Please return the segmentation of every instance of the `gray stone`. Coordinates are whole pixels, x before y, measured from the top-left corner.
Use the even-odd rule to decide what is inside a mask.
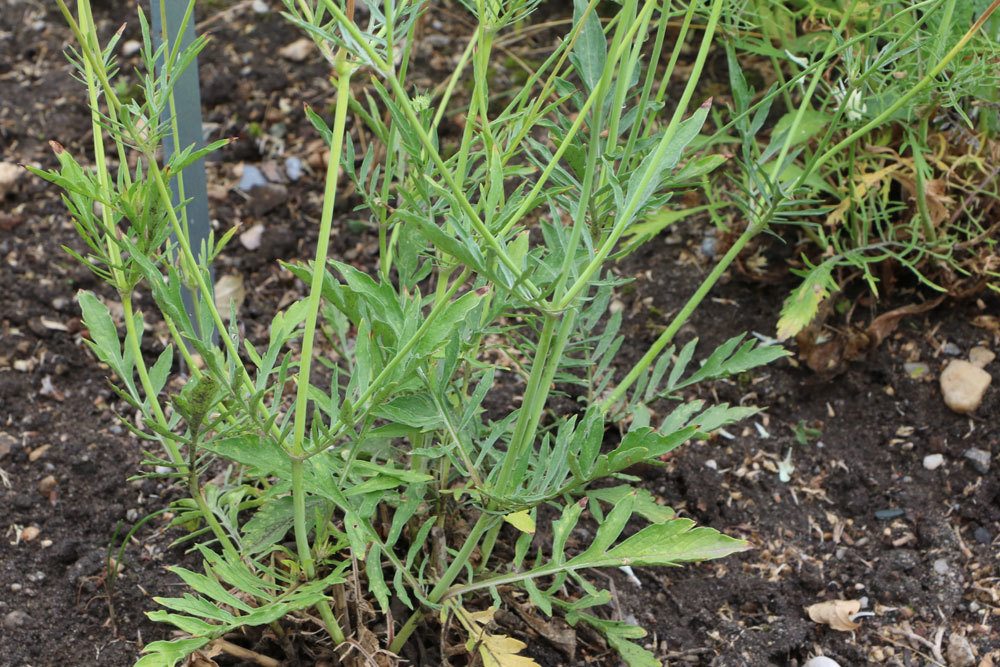
[[[959,356],[961,353],[961,348],[955,344],[951,342],[947,342],[942,346],[942,351],[945,355],[955,357]]]
[[[249,191],[254,188],[266,185],[267,181],[260,169],[252,165],[244,164],[241,177],[238,187],[242,190]]]
[[[302,167],[302,161],[296,157],[288,157],[285,162],[285,171],[287,176],[290,181],[295,182],[301,178],[303,172]]]
[[[948,667],[974,667],[975,663],[975,653],[969,641],[962,635],[956,634],[952,634],[949,638],[946,657],[947,659]]]
[[[3,621],[3,626],[8,629],[14,629],[22,626],[28,623],[32,618],[25,612],[21,610],[15,610],[6,614]]]
[[[262,186],[256,187],[251,192],[250,207],[251,213],[258,218],[272,211],[281,205],[287,200],[288,194],[287,188],[283,185],[277,184],[267,184]]]
[[[986,475],[989,471],[991,464],[991,454],[984,450],[977,448],[970,448],[964,452],[963,457],[970,461],[975,470],[982,475]]]

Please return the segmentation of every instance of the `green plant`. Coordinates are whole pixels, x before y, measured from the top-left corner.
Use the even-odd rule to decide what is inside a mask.
[[[332,69],[337,89],[332,125],[308,107],[305,112],[331,149],[314,261],[286,266],[306,284],[307,296],[274,316],[267,341],[242,340],[235,311],[227,323],[214,303],[207,268],[232,233],[194,249],[187,240],[184,208],[170,205],[172,187],[182,187],[184,166],[225,143],[181,151],[162,164],[159,149],[173,123],[158,121],[171,104],[171,81],[206,43],[153,50],[144,17],[142,95],[122,102],[113,83],[115,40],[100,47],[88,1],[81,0],[76,15],[57,0],[78,41],[72,57],[87,87],[94,121],[94,166],[86,168],[58,145],[59,170],[35,172],[59,186],[87,249],[73,254],[114,290],[124,306],[123,337],[102,301],[87,291],[78,295],[92,350],[118,376],[120,395],[142,415],[133,432],[163,449],[147,463],[168,468],[190,493],[172,509],[204,560],[204,573],[172,568],[193,592],[162,600],[151,618],[176,626],[186,637],[150,643],[140,665],[171,665],[235,629],[266,625],[283,636],[282,618],[317,614],[331,644],[350,650],[401,652],[419,625],[436,617],[453,617],[485,664],[509,664],[524,645],[488,630],[492,612],[475,611],[509,585],[521,588],[542,612],[593,626],[632,665],[657,664],[653,655],[630,641],[643,631],[599,614],[610,596],[585,577],[591,568],[633,565],[674,565],[727,555],[747,544],[679,517],[634,483],[628,469],[755,412],[754,408],[681,400],[684,387],[755,368],[785,354],[736,335],[693,368],[697,340],[676,349],[672,339],[748,240],[765,228],[769,218],[761,215],[719,263],[638,364],[616,371],[621,315],[607,312],[616,279],[607,264],[637,245],[635,228],[669,203],[672,192],[720,165],[719,156],[692,154],[711,108],[710,100],[688,113],[726,3],[719,0],[676,8],[669,2],[626,0],[603,27],[592,2],[576,1],[573,25],[565,38],[502,107],[491,103],[488,79],[496,36],[529,18],[534,2],[468,2],[478,28],[439,98],[413,91],[406,72],[422,2],[384,3],[361,28],[351,2],[286,0],[286,17],[312,35]],[[327,256],[340,170],[353,180],[379,236],[379,263],[371,275]],[[173,340],[150,366],[141,355],[143,317],[133,307],[137,288],[151,296]],[[701,15],[700,46],[673,112],[664,116],[667,88],[692,20]],[[435,135],[442,117],[459,109],[468,119],[455,151],[444,154]],[[664,52],[667,21],[678,16],[684,27],[663,72],[651,66]],[[361,118],[372,139],[359,155],[347,127],[348,111]],[[177,351],[192,374],[178,394],[167,389]],[[486,410],[487,396],[524,393],[519,405]],[[593,536],[589,544],[570,546],[570,534],[585,519]],[[376,638],[368,628],[373,615],[387,620],[387,634]],[[187,316],[181,288],[194,290],[197,314]],[[467,73],[473,83],[464,104],[454,94]],[[202,479],[208,466],[225,466],[221,482]],[[533,537],[541,521],[550,526],[543,546]],[[801,112],[779,152],[788,155]],[[409,610],[397,627],[390,606]],[[633,521],[646,524],[623,539]]]
[[[997,62],[1000,57],[1000,17],[997,2],[943,0],[867,3],[850,0],[800,0],[786,3],[754,2],[731,23],[729,53],[736,115],[748,106],[741,65],[763,64],[776,77],[763,107],[786,108],[771,130],[770,141],[762,141],[767,112],[757,113],[752,121],[731,121],[742,147],[741,189],[748,194],[737,206],[748,218],[760,210],[756,193],[765,192],[771,223],[791,224],[791,241],[802,236],[801,286],[788,297],[777,328],[780,339],[794,335],[814,319],[820,303],[858,275],[876,296],[885,262],[906,268],[933,290],[962,293],[984,282],[998,289],[995,225],[988,216],[1000,195],[995,167],[1000,126]],[[789,85],[819,62],[826,68],[815,89]],[[792,152],[780,153],[783,136],[792,136]],[[802,119],[793,131],[792,120]]]

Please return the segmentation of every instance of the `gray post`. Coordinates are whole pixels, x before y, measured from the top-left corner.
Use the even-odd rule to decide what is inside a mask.
[[[204,143],[197,58],[178,77],[173,90],[177,120],[179,146],[175,146],[172,132],[167,134],[164,141],[165,159],[178,149],[183,149],[193,144],[200,148]],[[181,179],[175,177],[172,184],[174,206],[185,200],[189,201],[186,210],[189,236],[193,250],[197,255],[208,238],[210,229],[206,175],[203,159],[186,168]],[[155,49],[160,46],[165,31],[169,43],[180,39],[182,50],[195,40],[194,17],[190,18],[182,35],[178,34],[190,0],[150,0],[151,25]],[[200,326],[195,312],[193,295],[185,289],[184,298],[188,314],[195,326]],[[214,286],[214,269],[210,281]],[[169,117],[164,117],[164,122],[170,122]]]

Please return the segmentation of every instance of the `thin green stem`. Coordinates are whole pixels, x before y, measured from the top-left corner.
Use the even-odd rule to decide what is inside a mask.
[[[499,518],[495,516],[483,513],[479,517],[464,542],[462,547],[452,560],[449,566],[438,581],[427,597],[427,602],[431,604],[437,604],[447,592],[449,588],[465,567],[483,536]],[[391,652],[398,654],[425,615],[421,609],[416,609],[410,616],[396,635],[389,648]]]
[[[313,348],[322,295],[337,187],[350,89],[350,78],[352,69],[341,51],[336,60],[338,81],[336,106],[321,218],[312,276],[308,298],[305,325],[301,347],[301,356],[296,395],[293,434],[291,449],[293,456],[300,457],[305,453],[305,434],[311,371],[313,360]]]
[[[659,142],[649,166],[642,175],[633,195],[626,203],[625,209],[619,212],[619,216],[611,232],[603,242],[593,258],[574,283],[557,303],[555,308],[558,312],[565,310],[582,291],[589,286],[595,272],[602,266],[635,215],[642,199],[638,193],[645,192],[654,177],[658,177],[660,172],[659,165],[678,130],[684,115],[693,96],[709,53],[713,38],[725,0],[713,0],[712,9],[702,40],[701,46],[694,62],[686,85],[674,114]]]
[[[608,413],[624,396],[629,387],[643,374],[672,340],[749,241],[764,228],[760,225],[750,225],[741,235],[705,279],[668,326],[626,376],[600,404],[601,413]]]

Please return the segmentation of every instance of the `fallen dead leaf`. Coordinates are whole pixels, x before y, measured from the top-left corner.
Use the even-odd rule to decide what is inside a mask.
[[[34,462],[43,456],[51,448],[51,444],[45,444],[33,449],[30,453],[28,458],[30,462]]]
[[[60,331],[64,332],[68,332],[69,328],[64,324],[60,322],[42,316],[40,319],[42,326],[50,330]]]
[[[244,301],[246,294],[243,277],[237,274],[228,274],[221,277],[215,284],[215,301],[216,307],[224,320],[228,321],[233,307],[238,312]]]
[[[813,622],[827,625],[836,630],[846,632],[854,631],[861,626],[852,619],[861,609],[861,602],[857,600],[830,600],[811,605],[805,609],[809,617]]]
[[[871,340],[871,347],[876,347],[895,330],[903,317],[924,313],[938,306],[944,299],[944,294],[936,299],[920,304],[913,304],[894,309],[875,318],[868,327],[866,332]]]

